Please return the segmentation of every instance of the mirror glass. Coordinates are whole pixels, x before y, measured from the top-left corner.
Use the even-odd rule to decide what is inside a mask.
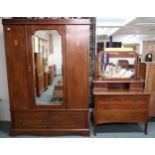
[[[62,68],[63,70],[62,53],[62,37],[57,30],[37,30],[32,37],[32,48],[34,56],[34,68],[35,84],[35,88],[36,104],[39,105],[53,105],[51,104],[58,105],[63,104],[63,73]]]
[[[134,78],[135,74],[135,53],[133,52],[111,52],[107,51],[109,52],[100,52],[99,55],[99,70],[100,76],[101,76],[106,79],[130,79]]]

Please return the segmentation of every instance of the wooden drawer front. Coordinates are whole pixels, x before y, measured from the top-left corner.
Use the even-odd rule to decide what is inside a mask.
[[[138,111],[130,110],[126,111],[128,110],[96,110],[95,113],[96,124],[100,123],[113,122],[142,122],[146,121],[146,120],[148,116],[147,116],[148,114],[146,110],[136,110]]]
[[[48,128],[50,125],[49,116],[48,112],[26,112],[22,111],[24,112],[15,112],[14,117],[15,115],[15,127],[18,128]]]
[[[147,109],[148,105],[148,97],[146,96],[112,96],[106,97],[108,96],[104,96],[100,97],[96,97],[95,100],[95,108],[98,109],[102,108],[103,109]]]
[[[67,111],[69,112],[52,112],[51,117],[51,128],[66,129],[72,129],[76,128],[74,129],[81,128],[88,128],[88,112],[78,112],[74,111],[76,112],[70,111],[71,112]]]
[[[143,90],[144,88],[144,83],[140,82],[141,83],[130,83],[130,88],[128,88],[132,91],[133,90]]]

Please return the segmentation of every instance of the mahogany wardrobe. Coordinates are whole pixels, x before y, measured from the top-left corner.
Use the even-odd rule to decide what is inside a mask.
[[[8,81],[10,103],[11,121],[11,135],[24,134],[49,135],[80,134],[87,136],[89,135],[89,55],[90,19],[3,19],[4,36],[6,56]]]

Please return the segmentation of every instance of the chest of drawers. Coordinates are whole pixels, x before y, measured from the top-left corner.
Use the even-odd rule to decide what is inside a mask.
[[[150,95],[145,93],[130,93],[132,92],[124,93],[115,93],[117,92],[110,93],[106,92],[102,93],[94,92],[95,103],[94,112],[94,134],[96,134],[96,125],[105,123],[118,122],[140,122],[145,124],[145,134],[147,134],[148,115],[148,111]]]

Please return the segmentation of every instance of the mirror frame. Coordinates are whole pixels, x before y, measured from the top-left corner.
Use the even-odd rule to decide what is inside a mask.
[[[104,77],[100,75],[99,67],[100,63],[99,65],[99,60],[100,52],[96,54],[95,59],[95,68],[94,79],[99,80],[124,80],[121,78],[116,78],[118,79],[113,78],[109,79],[111,78],[107,79],[104,79]],[[134,67],[135,69],[135,74],[133,79],[128,78],[128,79],[125,80],[135,80],[139,79],[139,65],[138,54],[134,51],[132,54],[134,55],[135,61]]]

